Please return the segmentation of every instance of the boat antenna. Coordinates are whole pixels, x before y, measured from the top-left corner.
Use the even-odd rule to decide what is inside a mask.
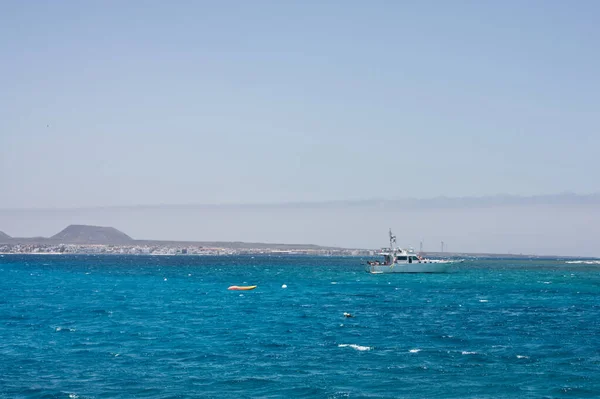
[[[396,244],[396,236],[393,235],[390,227],[389,232],[390,244],[390,248],[392,249],[394,248],[394,244]]]

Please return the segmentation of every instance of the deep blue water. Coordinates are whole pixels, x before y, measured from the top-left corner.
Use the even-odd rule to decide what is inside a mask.
[[[471,260],[454,267],[451,273],[435,275],[371,275],[364,272],[361,258],[295,257],[263,257],[28,256],[5,255],[0,258],[0,398],[12,398],[432,398],[600,398],[600,265],[568,264],[563,261]],[[258,284],[257,290],[246,292],[227,291],[227,286]]]

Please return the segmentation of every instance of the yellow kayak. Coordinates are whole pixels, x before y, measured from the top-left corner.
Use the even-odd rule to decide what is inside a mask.
[[[227,289],[230,290],[252,290],[256,288],[258,286],[254,285],[252,286],[231,286]]]

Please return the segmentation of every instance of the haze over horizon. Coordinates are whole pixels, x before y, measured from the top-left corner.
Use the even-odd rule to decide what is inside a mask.
[[[0,211],[58,211],[81,210],[108,209],[162,208],[209,207],[300,207],[348,205],[381,204],[385,203],[413,207],[449,207],[488,206],[514,204],[518,205],[551,204],[568,204],[572,205],[585,204],[600,204],[600,192],[594,193],[579,194],[570,192],[562,192],[560,193],[522,196],[518,195],[502,194],[479,196],[458,197],[438,196],[425,198],[411,197],[402,197],[387,198],[383,197],[373,198],[334,199],[307,201],[255,202],[238,202],[204,203],[193,202],[187,203],[142,203],[130,205],[96,205],[77,207],[56,207],[0,208]]]
[[[387,244],[387,228],[393,228],[400,245],[418,248],[422,240],[426,251],[440,251],[440,241],[445,241],[445,251],[481,253],[503,253],[600,257],[597,239],[600,235],[600,195],[562,194],[530,197],[436,198],[426,200],[374,200],[284,204],[175,205],[107,207],[71,209],[42,209],[0,210],[0,230],[12,236],[52,236],[69,224],[83,224],[115,227],[136,239],[184,241],[233,241],[296,244],[312,244],[350,248],[377,248]]]
[[[572,4],[560,1],[450,2],[321,2],[227,1],[218,3],[141,1],[92,3],[69,0],[58,2],[5,1],[0,4],[0,88],[0,230],[12,235],[52,235],[69,223],[111,225],[137,238],[297,242],[342,246],[381,246],[389,227],[397,229],[405,244],[446,241],[453,251],[600,255],[596,241],[600,234],[597,201],[535,204],[517,198],[550,197],[570,191],[578,199],[597,196],[600,177],[596,151],[600,146],[600,54],[598,49],[600,2],[582,1]],[[277,204],[300,204],[334,202],[329,208],[280,208]],[[387,207],[385,201],[410,201],[421,203],[417,208]],[[440,196],[464,202],[458,207],[449,203],[427,208]],[[507,195],[518,200],[498,203],[472,200]],[[199,204],[227,205],[239,209],[205,210]],[[159,204],[189,206],[194,209],[161,209]],[[140,206],[158,209],[116,209]]]

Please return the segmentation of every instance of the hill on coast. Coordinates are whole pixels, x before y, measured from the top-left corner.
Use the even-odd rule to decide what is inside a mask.
[[[112,227],[95,226],[87,225],[70,225],[50,238],[44,237],[30,237],[24,238],[20,237],[0,236],[0,243],[17,244],[24,244],[29,245],[34,244],[51,245],[66,244],[89,245],[153,245],[174,246],[197,245],[205,247],[213,247],[233,249],[264,249],[287,250],[313,250],[338,249],[340,248],[326,247],[310,244],[286,244],[264,243],[236,242],[204,242],[180,241],[137,240],[118,230]]]
[[[11,237],[5,233],[1,231],[0,232],[0,242],[6,241],[11,239]]]
[[[120,231],[112,227],[108,227],[81,225],[70,225],[60,232],[49,238],[53,241],[59,241],[63,243],[91,245],[96,244],[105,244],[122,245],[131,244],[135,241],[131,237]]]

